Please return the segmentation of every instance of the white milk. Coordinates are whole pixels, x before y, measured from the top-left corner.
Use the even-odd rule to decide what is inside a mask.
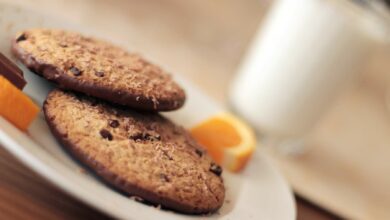
[[[356,76],[375,44],[371,31],[363,30],[362,20],[366,17],[356,8],[350,7],[341,1],[321,0],[279,0],[274,6],[261,32],[257,35],[250,51],[242,66],[231,90],[231,101],[235,109],[258,129],[268,135],[279,137],[291,137],[304,135],[316,122],[335,96],[344,86]]]

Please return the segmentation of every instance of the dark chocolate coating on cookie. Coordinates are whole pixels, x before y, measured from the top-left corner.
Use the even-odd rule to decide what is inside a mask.
[[[22,70],[17,67],[14,63],[1,53],[0,54],[0,76],[2,76],[12,83],[14,85],[21,90],[23,90],[24,87],[27,83],[23,76],[23,74]]]
[[[203,214],[216,211],[222,206],[225,194],[224,184],[221,175],[209,168],[216,165],[209,156],[184,128],[176,125],[157,113],[142,113],[113,106],[89,97],[59,90],[54,90],[48,95],[43,108],[47,123],[58,141],[78,159],[109,183],[132,196],[140,197],[146,201],[175,211],[192,214]]]
[[[183,89],[178,84],[174,82],[171,76],[156,65],[152,64],[137,54],[128,53],[127,51],[104,41],[84,36],[77,33],[59,30],[43,29],[31,29],[18,34],[12,42],[13,48],[13,53],[31,70],[47,79],[56,83],[63,89],[81,92],[111,102],[141,110],[154,111],[168,111],[178,109],[184,104],[185,98],[185,94]]]

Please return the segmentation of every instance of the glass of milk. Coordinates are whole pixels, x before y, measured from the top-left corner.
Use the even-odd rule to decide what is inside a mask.
[[[296,151],[301,149],[307,134],[326,110],[332,101],[346,85],[359,75],[359,71],[369,58],[373,49],[382,43],[383,37],[387,27],[390,27],[376,11],[371,9],[374,1],[318,0],[280,0],[275,2],[267,19],[260,32],[255,36],[252,46],[240,68],[231,88],[230,99],[234,109],[269,140],[276,145],[288,151]]]

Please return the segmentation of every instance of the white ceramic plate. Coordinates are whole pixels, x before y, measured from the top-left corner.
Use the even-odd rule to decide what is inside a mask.
[[[288,186],[276,168],[272,166],[267,157],[261,150],[257,150],[249,165],[245,171],[239,174],[232,174],[225,171],[223,175],[227,192],[225,204],[218,213],[210,216],[196,216],[184,215],[157,209],[131,200],[127,197],[112,190],[91,175],[80,172],[80,166],[66,154],[50,133],[41,113],[31,126],[27,134],[21,132],[10,124],[4,119],[0,117],[0,144],[6,148],[24,163],[41,175],[65,191],[84,202],[114,217],[124,219],[194,219],[198,218],[205,219],[276,219],[280,220],[287,219],[295,219],[296,214],[293,196]],[[34,27],[45,27],[70,28],[89,33],[88,30],[78,28],[74,25],[70,25],[47,16],[33,11],[0,3],[0,51],[9,57],[10,39],[18,30]],[[164,114],[176,122],[188,127],[218,112],[223,110],[204,94],[188,82],[176,76],[186,90],[188,97],[185,107],[178,111]],[[36,102],[41,105],[52,85],[32,73],[20,65],[23,69],[28,83],[24,91]]]

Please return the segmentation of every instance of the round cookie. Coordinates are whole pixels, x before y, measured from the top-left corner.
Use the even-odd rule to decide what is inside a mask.
[[[62,91],[57,89],[49,93],[43,107],[46,120],[53,134],[74,156],[109,183],[132,196],[140,197],[146,201],[179,212],[191,214],[203,214],[213,212],[219,209],[223,204],[225,193],[224,185],[221,175],[222,170],[194,140],[185,129],[172,123],[171,121],[156,113],[137,112],[119,107],[114,107],[90,97]]]
[[[150,63],[140,56],[136,54],[129,53],[125,50],[104,41],[84,36],[80,34],[61,30],[43,29],[30,29],[18,34],[13,40],[12,45],[13,52],[29,69],[45,78],[58,84],[61,88],[80,92],[118,104],[127,106],[141,110],[154,111],[166,111],[178,109],[184,104],[185,98],[185,94],[182,88],[176,83],[175,83],[170,75],[157,66]]]

